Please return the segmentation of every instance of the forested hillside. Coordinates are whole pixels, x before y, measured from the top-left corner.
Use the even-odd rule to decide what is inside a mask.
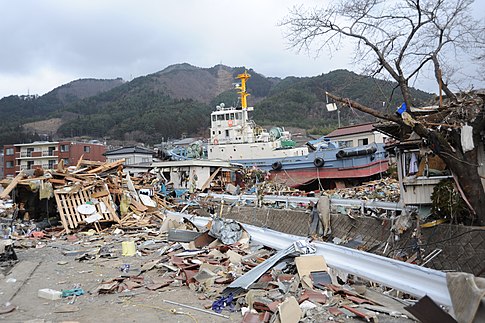
[[[209,117],[214,106],[222,102],[228,105],[238,105],[238,97],[234,86],[237,82],[236,75],[245,71],[244,67],[232,67],[217,65],[211,68],[198,68],[185,63],[171,66],[159,72],[137,78],[129,82],[124,82],[120,79],[112,80],[79,80],[62,86],[40,97],[10,96],[0,100],[0,144],[24,142],[39,139],[42,133],[22,131],[20,125],[39,120],[61,120],[57,132],[49,133],[47,139],[57,139],[83,136],[88,138],[137,142],[151,144],[158,143],[163,139],[180,137],[184,133],[188,135],[208,135]],[[248,99],[249,104],[255,107],[254,120],[264,126],[280,125],[303,128],[316,134],[334,129],[337,124],[337,113],[326,111],[325,90],[346,96],[370,106],[393,111],[401,102],[400,94],[396,92],[389,103],[394,83],[366,77],[344,70],[339,70],[313,77],[296,78],[291,76],[284,79],[266,77],[250,69],[251,76],[247,85],[251,95]],[[342,124],[370,121],[369,117],[346,108],[341,108]],[[417,106],[426,102],[432,95],[414,89],[412,93]],[[29,125],[29,129],[35,129],[35,123]]]

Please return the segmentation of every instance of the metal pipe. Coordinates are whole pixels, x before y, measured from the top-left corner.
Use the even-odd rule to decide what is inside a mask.
[[[230,319],[230,317],[229,316],[213,312],[208,310],[202,309],[188,305],[183,304],[167,300],[163,300],[164,303],[166,303],[174,305],[191,309],[195,310],[208,314],[216,316],[221,317],[228,319]]]

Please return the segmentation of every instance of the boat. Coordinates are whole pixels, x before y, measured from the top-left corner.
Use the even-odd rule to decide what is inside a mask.
[[[255,109],[247,106],[247,93],[246,83],[251,76],[246,71],[236,76],[240,81],[236,88],[240,97],[240,107],[227,107],[221,103],[211,114],[210,139],[207,148],[208,159],[229,161],[234,164],[269,171],[270,178],[274,181],[291,187],[309,189],[332,188],[341,183],[347,183],[356,184],[388,171],[388,156],[384,148],[384,144],[377,143],[351,148],[340,147],[338,143],[323,137],[316,141],[308,142],[305,146],[297,147],[289,132],[282,127],[273,127],[269,131],[257,125],[248,114]]]

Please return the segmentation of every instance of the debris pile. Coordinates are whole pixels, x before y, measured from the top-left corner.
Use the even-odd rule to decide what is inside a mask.
[[[350,318],[359,318],[376,322],[380,316],[392,316],[404,319],[413,317],[403,308],[405,304],[413,304],[414,300],[396,300],[382,293],[382,288],[328,267],[323,256],[315,254],[315,247],[307,241],[297,241],[285,249],[277,251],[250,242],[250,237],[240,224],[229,219],[214,218],[204,227],[197,227],[188,219],[168,214],[157,230],[135,230],[124,233],[120,231],[111,235],[93,230],[93,235],[80,234],[67,236],[53,244],[79,242],[75,250],[62,252],[66,258],[74,257],[78,261],[93,264],[102,259],[117,264],[119,275],[106,278],[86,293],[99,298],[106,294],[117,294],[124,297],[134,297],[139,294],[149,292],[175,291],[180,288],[189,288],[203,301],[205,309],[197,308],[227,317],[233,313],[240,313],[243,322],[273,322],[277,320],[284,322],[346,321]],[[92,242],[102,247],[93,249]],[[184,306],[183,302],[174,305]],[[64,290],[58,292],[67,295]]]
[[[392,202],[399,202],[400,193],[399,184],[398,180],[390,178],[382,178],[382,179],[366,182],[359,186],[348,188],[338,189],[325,191],[333,197],[354,199],[371,200],[385,201]]]

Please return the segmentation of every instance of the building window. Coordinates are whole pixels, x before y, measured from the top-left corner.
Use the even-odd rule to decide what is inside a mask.
[[[14,148],[8,148],[4,151],[6,152],[5,154],[9,156],[14,155]]]
[[[14,161],[6,161],[6,168],[14,168]]]
[[[53,169],[55,165],[56,161],[57,160],[49,160],[48,163],[48,167],[49,169]]]
[[[369,144],[368,143],[368,138],[363,138],[365,139],[359,139],[358,141],[358,145],[360,146]]]
[[[83,150],[85,151],[83,152],[89,153],[90,151],[90,146],[84,146]]]
[[[63,152],[68,152],[69,150],[69,145],[61,145],[60,147],[60,151]]]
[[[69,165],[69,158],[64,158],[63,161],[64,161],[64,165]]]
[[[33,169],[34,163],[34,161],[27,161],[27,169]]]

